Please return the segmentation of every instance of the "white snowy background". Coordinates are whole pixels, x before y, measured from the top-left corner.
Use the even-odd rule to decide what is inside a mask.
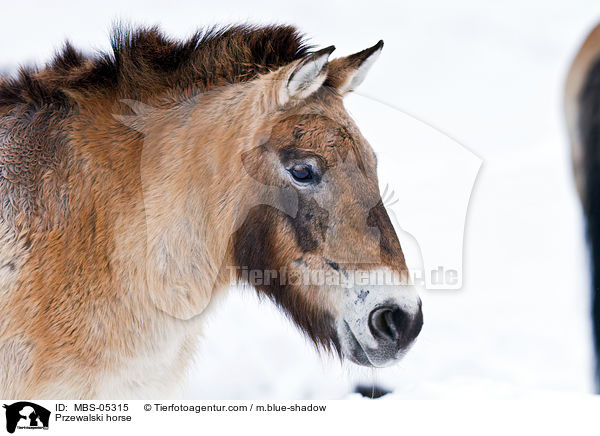
[[[189,1],[185,2],[104,0],[87,4],[73,1],[6,2],[0,17],[0,71],[12,71],[17,64],[43,63],[68,38],[83,50],[107,49],[110,24],[118,18],[132,23],[157,24],[173,36],[186,36],[201,25],[236,22],[295,24],[320,46],[336,45],[334,56],[353,53],[384,39],[384,52],[360,89],[360,94],[382,100],[445,132],[483,160],[468,212],[464,245],[464,287],[458,291],[423,291],[425,326],[415,346],[399,365],[385,370],[366,370],[320,355],[269,302],[259,302],[252,291],[233,289],[210,319],[183,397],[208,399],[359,398],[351,393],[357,383],[381,385],[394,392],[386,398],[503,398],[566,393],[588,393],[592,391],[588,282],[582,219],[573,184],[561,106],[563,84],[569,62],[586,33],[600,18],[600,4],[596,1],[507,1],[491,6],[478,1],[360,2],[338,1]],[[383,155],[393,143],[406,146],[421,139],[409,137],[411,118],[398,111],[398,123],[378,126],[377,104],[366,112],[359,95],[348,100],[348,108],[364,131],[386,132],[393,141],[371,145]],[[419,192],[419,184],[397,185],[390,166],[380,174],[381,182],[390,182],[399,199],[404,191]],[[444,215],[447,204],[409,212],[426,222],[433,214]],[[382,113],[390,109],[379,104]]]

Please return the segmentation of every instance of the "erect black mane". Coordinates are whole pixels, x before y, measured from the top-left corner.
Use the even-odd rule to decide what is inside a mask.
[[[224,84],[250,80],[260,74],[284,65],[307,54],[310,48],[296,29],[291,26],[263,26],[238,25],[203,29],[184,41],[178,41],[168,38],[156,27],[131,29],[120,26],[114,29],[111,40],[112,51],[87,57],[67,42],[61,52],[44,68],[21,68],[15,78],[0,78],[0,106],[20,104],[69,104],[68,89],[83,94],[108,93],[129,98],[141,98],[150,93],[174,87],[182,88],[192,86],[201,91]]]

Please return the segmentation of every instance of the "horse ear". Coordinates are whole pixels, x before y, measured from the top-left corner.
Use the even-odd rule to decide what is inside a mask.
[[[362,51],[349,56],[335,59],[329,63],[328,75],[326,80],[325,85],[336,89],[339,93],[343,95],[354,90],[362,83],[371,67],[380,54],[384,44],[381,39],[377,44]]]
[[[335,50],[335,46],[331,46],[315,52],[305,57],[298,63],[292,66],[290,71],[288,72],[283,81],[283,85],[280,90],[279,101],[284,104],[291,100],[300,100],[309,96],[322,86],[327,77],[328,56]]]

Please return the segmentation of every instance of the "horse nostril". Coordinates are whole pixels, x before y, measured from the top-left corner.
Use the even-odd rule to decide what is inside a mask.
[[[392,307],[387,306],[378,308],[372,311],[369,316],[369,328],[374,337],[378,339],[393,342],[397,342],[401,336],[404,329],[409,320],[407,316],[398,306]]]

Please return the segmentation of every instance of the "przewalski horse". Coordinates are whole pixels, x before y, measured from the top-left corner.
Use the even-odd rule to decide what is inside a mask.
[[[596,388],[600,390],[600,227],[600,24],[589,35],[575,57],[567,77],[565,95],[565,111],[569,136],[571,144],[571,153],[576,185],[585,215],[591,262],[592,306],[593,337],[596,354],[596,364],[595,368]]]
[[[170,41],[155,28],[115,32],[112,53],[86,58],[69,44],[42,70],[21,70],[17,77],[0,81],[0,397],[21,398],[134,398],[166,395],[181,381],[194,350],[204,316],[214,298],[235,281],[247,281],[281,307],[317,346],[366,366],[388,366],[401,356],[419,333],[422,323],[421,303],[414,290],[402,280],[372,280],[373,273],[405,278],[407,270],[400,244],[379,195],[375,155],[343,107],[342,97],[359,85],[383,46],[382,42],[357,54],[328,61],[333,46],[312,53],[294,28],[283,26],[253,28],[239,26],[199,33],[184,42]],[[316,271],[328,273],[326,282],[306,275]]]

